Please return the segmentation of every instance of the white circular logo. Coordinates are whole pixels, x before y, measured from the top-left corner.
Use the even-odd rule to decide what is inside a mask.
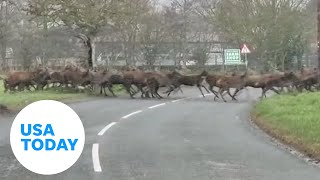
[[[12,125],[10,135],[10,143],[14,154],[18,161],[26,168],[35,173],[45,175],[51,175],[60,173],[71,167],[78,159],[82,153],[85,141],[85,134],[83,125],[78,115],[68,106],[60,102],[48,100],[44,100],[33,103],[24,108],[16,117]]]

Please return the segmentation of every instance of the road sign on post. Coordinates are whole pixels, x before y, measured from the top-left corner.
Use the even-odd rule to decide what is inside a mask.
[[[245,55],[245,59],[246,69],[248,65],[247,54],[251,53],[251,52],[245,43],[244,45],[243,43],[243,46],[241,50],[241,53]]]
[[[225,49],[224,52],[224,61],[225,59],[224,64],[227,65],[240,65],[244,63],[241,60],[241,54],[240,49]]]
[[[247,54],[251,53],[251,52],[247,46],[248,45],[244,44],[241,50],[242,55],[243,54]]]

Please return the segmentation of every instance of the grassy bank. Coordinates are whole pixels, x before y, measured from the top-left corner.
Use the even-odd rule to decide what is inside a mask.
[[[74,101],[84,99],[89,97],[87,94],[83,93],[77,93],[70,91],[64,91],[64,92],[53,90],[42,91],[38,91],[28,92],[28,91],[12,93],[4,93],[3,81],[0,81],[0,104],[7,106],[10,109],[15,111],[21,109],[27,105],[33,102],[41,100],[48,100],[69,101]]]
[[[252,118],[263,130],[287,144],[294,146],[295,148],[313,158],[320,159],[320,93],[304,93],[296,95],[287,95],[275,96],[259,103],[255,108],[252,114]]]

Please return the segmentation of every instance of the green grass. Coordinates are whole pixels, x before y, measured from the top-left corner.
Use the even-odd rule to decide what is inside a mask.
[[[48,100],[69,101],[73,101],[83,99],[90,96],[84,93],[77,93],[70,91],[62,91],[64,92],[53,90],[55,89],[43,91],[34,91],[30,92],[26,91],[22,92],[6,93],[4,93],[3,81],[0,81],[0,104],[7,106],[9,109],[14,110],[18,110],[33,102],[41,100]]]
[[[258,104],[255,108],[253,113],[256,118],[257,116],[257,124],[261,126],[273,135],[281,139],[286,143],[291,144],[295,146],[299,149],[305,152],[314,157],[320,157],[320,92],[316,93],[309,93],[281,95],[275,96],[271,98],[264,100]]]

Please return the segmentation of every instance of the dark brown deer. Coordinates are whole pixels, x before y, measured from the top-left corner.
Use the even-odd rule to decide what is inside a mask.
[[[128,71],[123,71],[123,76],[125,83],[126,81],[126,86],[132,87],[130,86],[135,85],[142,94],[141,93],[141,98],[143,98],[148,95],[146,93],[144,90],[144,86],[145,88],[147,85],[146,83],[147,77],[146,73],[142,71],[138,70],[126,70]],[[134,94],[133,95],[132,93],[131,98],[134,98]]]
[[[163,73],[157,73],[153,72],[155,73],[147,73],[147,82],[148,92],[149,90],[153,98],[156,97],[160,99],[163,98],[158,92],[159,88],[164,87],[168,88],[169,91],[173,89],[180,88],[176,80],[172,74],[170,73],[167,74]]]
[[[274,91],[275,93],[280,94],[279,90],[278,90],[274,87],[283,87],[290,82],[294,82],[293,83],[297,81],[297,79],[296,75],[292,72],[288,73],[280,74],[268,74],[257,76],[251,76],[247,78],[246,86],[247,86],[255,88],[261,88],[262,90],[262,94],[261,98],[266,97],[266,92],[270,90]]]
[[[121,73],[104,72],[103,75],[102,79],[99,82],[100,85],[103,89],[104,90],[104,94],[107,95],[105,90],[106,86],[110,92],[111,92],[114,97],[116,97],[112,89],[113,85],[123,85],[127,92],[130,96],[131,97],[133,97],[134,93],[135,93],[130,83],[131,82],[126,79],[125,79],[123,74]]]
[[[30,88],[28,87],[32,86],[35,90],[36,89],[35,84],[36,86],[36,82],[35,81],[38,76],[38,75],[40,72],[40,70],[37,70],[33,72],[12,72],[7,75],[8,79],[7,77],[4,81],[5,88],[5,92],[9,91],[7,90],[14,91],[18,86],[19,90],[24,90],[22,89],[27,88],[30,92]]]
[[[63,83],[65,83],[63,71],[51,71],[49,74],[50,78],[48,83],[53,85],[53,87],[56,87],[59,83],[59,87],[61,87],[66,84]]]
[[[89,68],[88,70],[77,68],[75,69],[66,69],[63,71],[64,83],[66,85],[71,84],[72,87],[78,90],[79,87],[82,83],[85,78],[89,76]]]
[[[197,86],[201,93],[204,98],[205,96],[201,88],[202,86],[209,94],[209,90],[202,84],[208,75],[209,74],[205,71],[198,75],[188,75],[190,76],[183,75],[175,71],[172,74],[172,76],[175,82],[174,82],[177,87],[180,87],[181,85],[192,86]],[[170,96],[171,92],[175,89],[171,89],[167,92],[168,94],[168,96]]]
[[[222,94],[226,91],[228,95],[233,99],[231,100],[237,100],[235,97],[237,93],[246,87],[246,83],[247,73],[246,71],[243,75],[224,76],[221,76],[217,78],[215,86],[219,88],[219,93],[224,102],[227,102],[224,97],[224,94]],[[232,88],[234,88],[236,89],[234,93],[234,95],[231,95],[230,89]],[[217,97],[213,98],[216,100]]]
[[[313,90],[312,88],[315,86],[319,86],[319,72],[315,69],[316,70],[312,70],[306,71],[307,70],[301,71],[298,75],[297,73],[298,81],[295,82],[294,85],[299,92],[302,92],[304,88],[305,89],[312,92]]]

